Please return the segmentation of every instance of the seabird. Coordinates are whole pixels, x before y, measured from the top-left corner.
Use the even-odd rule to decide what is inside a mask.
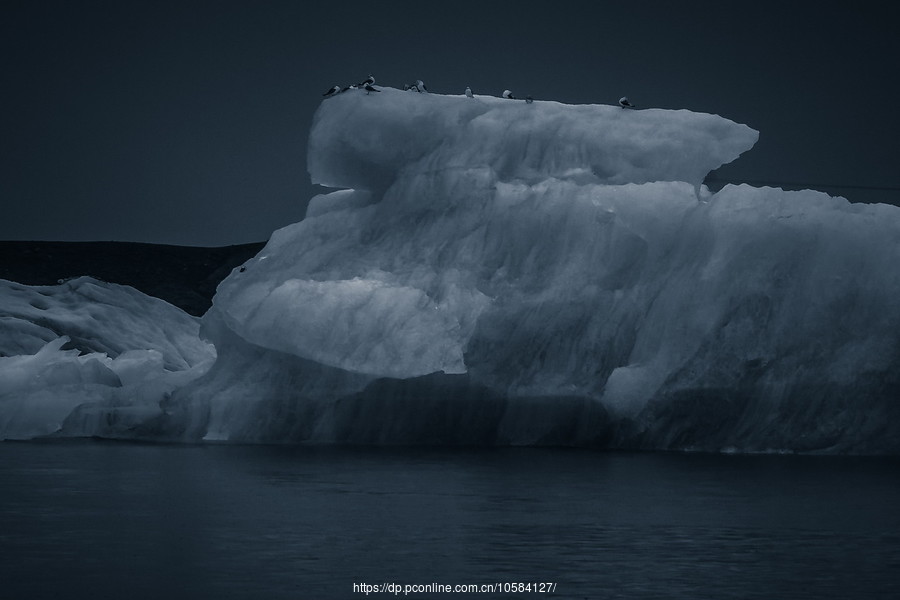
[[[427,93],[428,91],[424,83],[421,79],[417,79],[416,82],[415,86],[418,92],[423,93],[423,92]]]
[[[356,84],[352,84],[345,87],[341,90],[341,93],[345,92],[352,89],[358,89],[358,87]]]
[[[367,95],[371,92],[379,92],[382,90],[377,89],[370,84],[366,84],[364,87],[367,93]]]
[[[526,96],[525,101],[528,105],[529,104],[533,103],[533,99],[529,94],[528,96]]]
[[[363,81],[358,84],[358,87],[364,88],[368,85],[372,85],[376,82],[374,76],[370,75],[369,75],[367,79]]]
[[[342,90],[340,86],[335,85],[323,94],[323,97],[329,97],[337,94],[341,92]]]
[[[503,91],[502,96],[503,98],[508,99],[515,99],[515,98],[509,89]]]
[[[465,93],[466,97],[470,98],[474,98],[473,92],[472,92],[471,88],[467,86],[465,90]]]
[[[619,105],[623,108],[635,108],[635,106],[629,101],[627,97],[623,96],[623,97],[619,99]]]

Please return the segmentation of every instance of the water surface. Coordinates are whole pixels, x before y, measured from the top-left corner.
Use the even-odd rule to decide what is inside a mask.
[[[556,582],[555,593],[416,595],[412,597],[607,598],[896,598],[900,596],[900,467],[897,459],[609,453],[563,449],[341,448],[145,445],[95,442],[0,443],[0,589],[9,598],[364,598],[353,590],[353,583],[384,584]]]

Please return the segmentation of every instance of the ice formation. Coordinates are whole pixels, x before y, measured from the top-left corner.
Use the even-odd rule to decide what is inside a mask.
[[[67,420],[71,426],[93,414],[92,420],[102,419],[107,433],[128,436],[130,427],[157,413],[160,401],[174,390],[203,373],[216,357],[214,348],[199,338],[199,320],[161,300],[147,296],[130,287],[106,283],[87,277],[81,277],[53,286],[26,286],[0,279],[0,439],[26,439],[58,432]]]
[[[730,186],[713,195],[701,184],[706,174],[754,146],[757,132],[718,116],[671,110],[642,110],[408,93],[386,88],[378,95],[351,90],[323,101],[314,119],[309,144],[309,169],[313,182],[336,190],[311,199],[305,220],[275,232],[265,249],[222,282],[200,333],[215,344],[218,357],[209,371],[164,397],[126,434],[156,439],[285,442],[555,444],[728,451],[900,452],[900,208],[857,204],[816,192]],[[62,427],[65,435],[124,435],[95,411]]]

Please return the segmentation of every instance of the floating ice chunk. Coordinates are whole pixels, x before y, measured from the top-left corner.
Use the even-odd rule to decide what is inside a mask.
[[[142,415],[159,414],[161,401],[174,390],[206,371],[216,356],[214,348],[199,338],[199,320],[160,300],[145,295],[132,288],[109,284],[85,277],[72,280],[58,286],[27,286],[0,280],[0,311],[5,334],[0,339],[4,356],[0,356],[0,439],[23,439],[57,433],[76,411],[86,413],[89,406],[101,407],[92,423],[83,418],[78,427],[69,427],[64,435],[109,434],[110,412],[136,411]]]

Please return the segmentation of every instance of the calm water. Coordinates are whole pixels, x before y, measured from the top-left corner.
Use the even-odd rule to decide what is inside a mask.
[[[556,582],[556,593],[414,595],[410,597],[605,598],[899,598],[900,588],[900,462],[894,459],[632,454],[533,449],[323,449],[272,447],[178,446],[80,442],[0,445],[0,596],[10,598],[365,598],[353,590],[353,583],[446,584],[534,581]]]

